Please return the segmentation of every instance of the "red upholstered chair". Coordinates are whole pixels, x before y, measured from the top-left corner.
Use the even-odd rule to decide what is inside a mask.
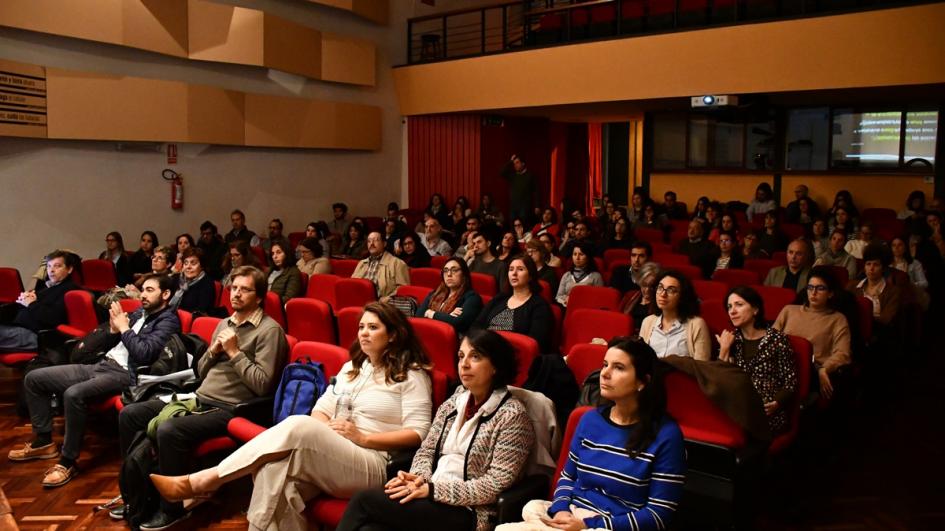
[[[139,299],[121,299],[118,301],[123,311],[129,314],[141,308],[142,304]]]
[[[812,345],[809,341],[798,336],[788,335],[793,349],[795,368],[797,375],[797,387],[790,404],[786,405],[788,414],[789,430],[775,437],[768,449],[769,453],[773,455],[780,453],[791,445],[797,438],[800,426],[800,418],[802,401],[809,395],[811,383]]]
[[[613,337],[631,334],[633,330],[633,318],[629,315],[617,312],[584,308],[572,311],[569,309],[568,314],[565,320],[561,351],[568,353],[575,344],[588,343],[595,338],[602,338],[609,341]]]
[[[756,285],[750,286],[759,293],[764,301],[765,311],[764,317],[766,321],[771,322],[775,321],[785,305],[794,304],[797,294],[794,290],[786,288],[769,286]]]
[[[335,293],[335,302],[334,309],[336,312],[341,309],[348,307],[362,307],[367,304],[377,300],[375,286],[371,281],[364,279],[346,278],[342,278],[334,285]]]
[[[317,275],[312,275],[309,279],[308,287],[306,291],[306,298],[310,298],[320,300],[328,304],[333,308],[335,305],[335,292],[334,285],[342,278],[334,274],[319,274]]]
[[[348,349],[333,344],[315,341],[298,341],[291,350],[288,362],[292,363],[307,358],[313,361],[322,363],[327,379],[336,376],[346,362],[350,360]]]
[[[550,484],[549,500],[553,496],[555,487],[562,471],[567,461],[570,445],[577,427],[583,415],[595,408],[588,406],[582,406],[574,409],[569,416],[562,440],[555,473]]]
[[[219,281],[214,281],[215,295],[215,299],[217,306],[220,306],[220,302],[223,292],[223,284]]]
[[[675,265],[668,269],[674,270],[690,280],[694,281],[703,279],[702,271],[699,267],[692,265]]]
[[[269,260],[264,249],[258,246],[249,247],[253,253],[256,257],[260,264],[264,265],[269,263]]]
[[[350,347],[357,338],[358,325],[364,308],[358,307],[348,307],[337,311],[335,315],[337,323],[338,332],[337,334],[339,346],[346,348]]]
[[[778,266],[786,264],[787,255],[786,251],[777,251],[772,254],[771,259],[776,262]]]
[[[700,310],[700,316],[705,320],[714,340],[714,336],[719,334],[724,330],[734,330],[722,299],[710,299],[701,301]]]
[[[567,355],[566,362],[574,375],[579,386],[583,384],[588,375],[597,370],[601,369],[603,360],[607,350],[607,346],[587,343],[580,343],[572,346]]]
[[[15,302],[21,293],[25,291],[23,285],[18,269],[6,267],[0,267],[0,303],[10,303]]]
[[[117,283],[116,273],[113,263],[109,260],[94,260],[91,259],[82,261],[82,268],[84,280],[83,288],[93,291],[100,292],[106,291],[111,288],[115,287]]]
[[[804,227],[799,224],[785,223],[780,225],[781,230],[787,237],[791,241],[798,238],[804,237],[805,233]]]
[[[823,267],[827,268],[837,282],[839,286],[844,287],[849,283],[849,272],[846,267],[834,265],[824,266]]]
[[[543,299],[550,304],[554,299],[554,293],[552,293],[551,286],[547,281],[543,280],[539,280],[539,285],[541,286],[541,290],[540,294]]]
[[[594,286],[578,285],[572,288],[568,298],[568,312],[569,316],[573,311],[580,309],[617,310],[620,300],[620,292],[614,288]]]
[[[496,278],[491,275],[480,273],[471,273],[471,283],[474,291],[475,291],[481,295],[495,296],[497,292],[497,285]]]
[[[199,336],[209,345],[211,342],[214,331],[222,319],[214,317],[199,317],[193,321],[191,328],[191,332]]]
[[[410,297],[417,301],[420,305],[433,290],[433,288],[423,286],[409,285],[398,287],[396,294],[399,296],[403,296]]]
[[[558,352],[563,333],[563,309],[557,304],[549,304],[554,320],[554,328],[551,337],[551,343],[550,347],[552,352]]]
[[[450,256],[431,256],[430,267],[437,270],[441,270],[445,265],[448,260],[452,257]]]
[[[82,290],[73,290],[65,294],[64,301],[66,308],[68,324],[60,325],[57,328],[58,331],[68,336],[77,338],[85,336],[98,325],[97,316],[94,309],[92,296],[90,292]]]
[[[741,269],[720,269],[713,272],[712,280],[726,284],[728,287],[756,285],[762,283],[757,274],[753,271]]]
[[[351,277],[359,262],[358,260],[350,259],[330,259],[333,274],[343,278],[347,278]]]
[[[877,226],[887,224],[894,221],[897,221],[897,214],[895,210],[887,208],[866,208],[861,212],[860,217],[861,221],[866,222],[870,222]]]
[[[666,254],[660,255],[658,262],[663,269],[675,269],[679,267],[688,266],[692,265],[688,255],[675,253]]]
[[[862,340],[868,345],[872,339],[873,319],[873,306],[870,300],[862,296],[856,296],[858,311],[859,327]]]
[[[324,301],[306,298],[295,298],[289,300],[286,305],[287,328],[288,332],[303,342],[319,342],[335,344],[337,340],[330,306]]]
[[[286,321],[283,306],[279,295],[271,291],[267,291],[266,298],[264,302],[264,309],[265,313],[275,320],[285,331],[286,328]]]
[[[905,220],[893,219],[876,224],[876,237],[880,240],[888,242],[894,238],[903,235],[905,231]]]
[[[178,316],[181,326],[181,333],[186,334],[191,333],[193,319],[193,315],[187,311],[178,309],[177,312]]]
[[[644,227],[643,228],[634,229],[634,235],[637,240],[648,242],[652,244],[657,243],[663,243],[665,238],[665,234],[661,229]]]
[[[448,324],[440,321],[419,317],[410,317],[409,321],[420,343],[426,351],[435,369],[444,373],[452,383],[458,380],[456,354],[458,350],[458,341],[455,329]]]
[[[759,283],[763,283],[770,269],[777,267],[784,264],[784,262],[777,262],[773,260],[763,259],[750,259],[745,261],[744,270],[747,270],[755,272],[759,279]]]
[[[223,288],[220,297],[219,306],[225,309],[228,315],[232,315],[234,312],[231,301],[230,297],[231,293],[230,287],[228,286]]]
[[[697,279],[699,280],[693,280],[694,288],[699,299],[703,300],[715,299],[724,300],[729,288],[726,284],[717,281]]]
[[[627,249],[606,249],[603,254],[603,259],[606,267],[609,268],[612,263],[616,260],[630,260],[630,251]]]
[[[441,273],[441,269],[436,269],[432,268],[411,268],[409,271],[411,285],[427,287],[433,289],[439,286],[442,280]]]
[[[305,231],[300,231],[302,232],[296,231],[298,232],[289,232],[288,237],[289,242],[293,249],[297,247],[301,241],[305,238]]]
[[[303,294],[307,294],[307,288],[308,284],[309,276],[308,274],[304,272],[300,272],[301,287],[301,291],[299,291]]]
[[[513,383],[514,386],[522,387],[526,381],[532,362],[540,355],[538,343],[534,338],[521,334],[505,331],[499,331],[498,333],[508,340],[515,350],[515,355],[518,368],[516,377]]]
[[[672,371],[666,375],[665,382],[667,394],[667,411],[677,422],[686,440],[720,446],[734,450],[742,449],[746,443],[746,436],[743,430],[720,409],[707,398],[693,377],[678,371]]]

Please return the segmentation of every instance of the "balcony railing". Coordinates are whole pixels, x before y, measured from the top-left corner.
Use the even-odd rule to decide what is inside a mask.
[[[559,45],[581,41],[697,29],[716,26],[834,14],[936,2],[927,0],[670,0],[519,0],[408,19],[407,62],[411,64],[515,51],[527,48]]]

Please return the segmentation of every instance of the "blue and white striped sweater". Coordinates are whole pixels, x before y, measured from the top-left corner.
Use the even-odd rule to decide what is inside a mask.
[[[569,456],[556,487],[553,502],[548,512],[551,517],[558,511],[568,511],[571,504],[597,512],[602,516],[584,519],[586,527],[636,531],[666,529],[682,497],[686,470],[685,450],[682,434],[676,423],[670,420],[663,421],[655,440],[635,458],[630,459],[625,450],[627,438],[635,426],[619,426],[609,420],[609,409],[598,409],[584,414],[575,432],[569,451]]]

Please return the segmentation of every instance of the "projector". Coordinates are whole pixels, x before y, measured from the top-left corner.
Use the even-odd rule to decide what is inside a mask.
[[[695,96],[691,98],[691,107],[711,107],[732,106],[738,104],[738,97],[731,95],[705,95],[703,96]]]

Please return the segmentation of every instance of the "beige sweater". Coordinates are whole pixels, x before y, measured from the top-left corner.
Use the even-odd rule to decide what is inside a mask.
[[[815,364],[821,366],[831,373],[842,366],[848,365],[851,361],[851,336],[846,318],[842,313],[830,310],[824,311],[815,311],[806,306],[796,305],[786,305],[775,321],[773,327],[785,334],[800,336],[811,342]]]
[[[700,317],[695,316],[683,323],[686,329],[687,347],[691,357],[698,360],[705,361],[711,361],[711,334],[705,321]],[[640,337],[648,343],[654,327],[659,323],[660,315],[650,315],[643,320],[640,330]]]

